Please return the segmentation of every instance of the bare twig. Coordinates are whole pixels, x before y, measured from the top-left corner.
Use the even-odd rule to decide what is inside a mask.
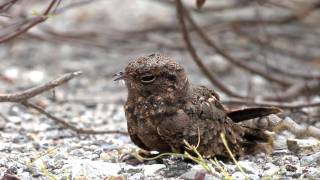
[[[304,74],[300,73],[302,74],[295,73],[288,70],[289,71],[285,71],[276,66],[272,66],[268,65],[267,68],[275,72],[276,73],[277,73],[290,77],[294,78],[298,78],[308,80],[320,80],[320,75]]]
[[[99,1],[102,1],[100,0],[79,0],[75,1],[68,5],[64,6],[60,8],[54,13],[59,14],[67,10],[79,7],[85,5]]]
[[[300,96],[308,94],[309,95],[314,94],[318,94],[320,90],[320,82],[317,80],[313,80],[315,81],[306,81],[298,82],[287,89],[283,92],[277,95],[266,96],[262,98],[265,100],[276,101],[289,101],[294,99]]]
[[[5,122],[9,122],[9,120],[6,116],[1,113],[0,112],[0,116]]]
[[[215,44],[195,22],[190,15],[181,2],[182,1],[177,1],[177,9],[179,21],[181,25],[184,41],[186,42],[187,48],[194,60],[209,79],[214,84],[221,90],[230,96],[243,98],[243,97],[231,91],[227,88],[217,79],[213,75],[209,70],[205,67],[200,58],[196,53],[195,49],[192,45],[186,26],[184,19],[184,15],[188,19],[189,23],[193,26],[198,34],[206,44],[214,49],[218,53],[226,59],[227,61],[252,73],[260,75],[266,79],[286,87],[289,87],[284,92],[279,95],[275,95],[260,97],[265,100],[275,101],[289,101],[301,95],[305,92],[311,92],[311,91],[316,93],[320,86],[317,81],[307,81],[309,82],[301,81],[303,82],[291,81],[291,82],[282,76],[276,76],[275,74],[271,74],[258,68],[249,65],[244,62],[237,60],[221,49]],[[252,96],[248,98],[253,98]]]
[[[43,84],[33,88],[28,89],[24,91],[18,93],[6,94],[0,94],[0,102],[13,102],[20,103],[26,107],[34,109],[40,113],[45,115],[49,118],[62,125],[66,128],[70,129],[78,133],[83,134],[122,134],[127,135],[127,132],[117,131],[119,130],[109,131],[104,131],[86,130],[77,128],[68,123],[61,119],[53,115],[46,111],[42,108],[32,103],[28,102],[29,99],[38,95],[44,92],[54,88],[67,82],[77,76],[81,74],[81,72],[77,71],[78,72],[74,72],[66,74],[56,79]],[[0,114],[0,117],[2,117],[2,114]]]
[[[284,109],[296,109],[312,107],[320,107],[320,102],[308,103],[293,103],[295,102],[289,103],[284,103],[273,101],[265,101],[259,100],[255,101],[243,99],[233,98],[230,99],[222,102],[225,104],[234,105],[239,105],[258,106],[271,106],[278,107]]]
[[[2,4],[0,4],[0,13],[3,13],[9,9],[10,9],[10,7],[14,5],[18,0],[11,0],[9,1],[8,1]]]
[[[198,55],[190,40],[189,34],[186,26],[184,17],[185,13],[184,12],[182,3],[180,0],[176,0],[177,16],[178,19],[181,27],[183,38],[185,42],[188,52],[189,52],[193,59],[202,71],[202,72],[210,81],[210,82],[216,86],[222,91],[228,95],[234,97],[244,98],[244,96],[240,95],[237,93],[231,90],[227,87],[218,79],[215,76],[206,66]]]
[[[241,125],[248,127],[255,128],[263,129],[277,133],[278,133],[284,130],[287,130],[294,134],[295,136],[300,137],[312,137],[320,139],[320,129],[310,125],[301,125],[297,123],[289,117],[287,117],[283,119],[279,117],[276,115],[270,115],[265,118],[261,119],[254,119],[249,121],[241,122]]]
[[[50,12],[56,4],[60,2],[59,0],[52,0],[48,7],[46,9],[43,14],[40,15],[29,20],[14,31],[14,32],[0,36],[0,43],[2,43],[11,40],[20,35],[24,33],[36,25],[47,20],[48,16]]]
[[[115,130],[98,131],[92,130],[87,130],[78,128],[57,117],[51,114],[39,106],[38,106],[27,101],[23,101],[25,102],[20,103],[29,108],[30,108],[34,109],[40,113],[45,115],[49,118],[58,123],[62,125],[66,128],[70,129],[76,132],[76,133],[83,134],[119,134],[128,135],[128,133],[126,132]]]
[[[241,61],[237,60],[224,51],[215,44],[208,36],[196,23],[191,16],[187,10],[187,9],[182,6],[184,13],[186,17],[189,22],[194,28],[197,33],[201,38],[208,46],[212,48],[219,54],[223,57],[229,62],[235,65],[236,66],[255,74],[257,74],[268,80],[272,81],[284,86],[288,86],[292,84],[282,78],[275,76],[272,75],[266,72],[260,70],[245,63]]]
[[[54,88],[64,83],[81,74],[81,72],[77,71],[78,72],[74,72],[66,74],[56,79],[41,85],[26,90],[21,92],[8,94],[0,94],[0,102],[22,102],[27,100],[44,92]]]
[[[278,132],[282,130],[287,130],[291,132],[298,137],[313,137],[319,139],[320,139],[320,129],[313,126],[307,125],[309,126],[300,125],[298,124],[290,118],[287,117],[278,122],[275,121],[273,131]]]
[[[241,30],[238,26],[234,25],[232,27],[235,33],[240,35],[242,37],[247,39],[251,42],[258,45],[263,47],[265,49],[269,50],[270,52],[274,52],[303,61],[307,59],[309,58],[307,57],[302,57],[298,55],[293,52],[273,46],[272,42],[268,41],[268,42],[265,41],[260,39],[253,36],[249,33],[247,33]],[[316,75],[300,74],[294,73],[289,71],[285,71],[278,68],[279,67],[273,66],[273,67],[267,64],[263,64],[266,65],[268,69],[273,71],[278,74],[280,74],[286,76],[290,78],[296,78],[300,79],[311,80],[320,79],[320,75]]]

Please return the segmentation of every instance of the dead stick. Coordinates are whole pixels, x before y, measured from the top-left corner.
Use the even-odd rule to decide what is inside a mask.
[[[59,124],[63,125],[64,127],[72,130],[76,132],[76,133],[83,134],[119,134],[128,135],[128,133],[126,132],[116,130],[112,130],[108,131],[109,130],[103,131],[87,130],[78,128],[57,117],[51,114],[39,106],[36,105],[26,101],[25,101],[21,103],[21,104],[29,108],[35,109],[37,111],[42,114],[46,115],[46,116]]]
[[[190,39],[187,28],[185,23],[184,16],[183,6],[181,1],[180,0],[176,0],[177,15],[180,25],[183,37],[183,41],[184,40],[188,51],[192,57],[193,59],[202,71],[202,72],[210,81],[213,84],[223,92],[230,96],[235,97],[241,98],[245,98],[245,97],[231,90],[227,87],[218,79],[215,76],[206,66],[198,55],[190,40]]]
[[[8,94],[0,94],[0,102],[22,102],[27,100],[44,92],[54,88],[64,83],[81,74],[80,70],[76,72],[68,73],[56,79],[43,84],[36,87],[31,88],[21,92]]]
[[[240,105],[259,106],[273,106],[278,107],[284,109],[294,109],[307,108],[316,107],[320,107],[320,102],[308,103],[283,103],[271,101],[255,101],[243,99],[231,98],[230,100],[222,101],[223,103],[231,105],[231,104],[236,105]]]
[[[241,61],[237,60],[221,49],[210,39],[207,35],[194,21],[189,13],[186,8],[185,9],[181,3],[181,7],[184,13],[184,14],[189,22],[193,27],[198,34],[205,43],[212,48],[219,54],[223,57],[229,62],[237,66],[237,67],[241,67],[242,69],[246,70],[255,74],[257,74],[268,80],[275,82],[283,86],[289,86],[292,84],[291,83],[281,78],[280,78],[273,76],[266,72],[262,71],[250,66],[245,63]]]
[[[320,90],[320,82],[317,80],[313,80],[315,81],[303,81],[299,83],[298,82],[285,90],[285,91],[277,95],[264,96],[263,98],[264,100],[275,101],[289,101],[298,97],[304,94],[310,94],[308,95],[317,94]]]
[[[0,5],[0,13],[4,13],[6,11],[18,1],[19,0],[13,0],[6,2]]]
[[[9,120],[6,116],[1,113],[0,112],[0,116],[5,122],[9,122]]]
[[[15,31],[12,33],[6,34],[2,36],[0,36],[0,43],[3,43],[7,41],[11,40],[20,35],[24,33],[36,25],[40,23],[45,21],[47,19],[50,12],[56,3],[60,1],[57,0],[52,0],[51,2],[44,12],[44,13],[38,16],[33,18],[26,23],[20,27]]]

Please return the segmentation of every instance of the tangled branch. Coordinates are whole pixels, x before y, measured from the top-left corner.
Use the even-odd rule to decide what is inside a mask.
[[[0,94],[0,102],[4,102],[19,103],[23,105],[28,108],[31,108],[46,116],[54,121],[58,124],[60,124],[64,127],[70,129],[75,132],[81,134],[120,134],[127,135],[127,132],[124,132],[116,130],[112,131],[113,130],[101,131],[100,131],[80,129],[68,123],[62,119],[55,116],[51,114],[45,110],[41,107],[27,101],[30,99],[44,92],[48,91],[69,81],[75,77],[79,76],[82,73],[79,71],[76,72],[68,73],[61,76],[53,80],[43,84],[26,90],[21,92],[15,93],[4,94]]]
[[[16,28],[13,32],[5,34],[1,36],[0,37],[0,43],[3,43],[13,39],[18,36],[26,32],[30,29],[38,24],[43,22],[48,19],[49,15],[52,11],[55,5],[59,4],[60,0],[52,0],[51,2],[42,14],[28,20]],[[11,6],[13,4],[17,1],[11,1]],[[1,11],[1,7],[0,9]]]
[[[67,82],[77,76],[81,75],[81,73],[80,71],[76,71],[78,72],[67,73],[56,79],[48,82],[44,84],[40,85],[36,87],[31,88],[21,92],[16,93],[4,94],[0,94],[0,102],[23,102],[44,92],[50,90]]]
[[[202,72],[210,81],[210,82],[227,95],[238,98],[244,99],[249,98],[251,102],[252,100],[256,98],[252,96],[246,97],[242,95],[237,92],[232,90],[223,84],[206,66],[201,58],[197,53],[196,50],[192,44],[185,20],[185,18],[189,22],[191,26],[200,37],[203,42],[215,52],[222,56],[227,61],[235,66],[243,69],[251,73],[256,74],[264,78],[269,81],[283,86],[286,89],[280,93],[275,93],[272,95],[259,97],[260,99],[270,101],[291,101],[300,96],[304,96],[312,94],[317,94],[320,90],[320,84],[317,79],[304,76],[292,76],[292,78],[287,78],[288,75],[284,76],[274,73],[270,73],[262,69],[245,62],[236,59],[226,52],[215,43],[196,23],[191,16],[187,9],[182,4],[181,0],[176,0],[177,17],[181,28],[181,30],[186,47],[189,53]],[[315,9],[319,7],[318,3],[309,9]]]
[[[228,95],[235,97],[244,98],[244,96],[240,95],[235,92],[231,90],[227,87],[218,79],[216,77],[206,66],[203,62],[203,61],[197,53],[190,40],[190,38],[186,25],[184,17],[184,10],[182,2],[180,0],[176,0],[177,16],[177,17],[179,21],[183,37],[184,40],[189,53],[191,53],[190,54],[195,62],[199,67],[202,71],[203,74],[209,79],[211,83],[215,85],[222,91]]]

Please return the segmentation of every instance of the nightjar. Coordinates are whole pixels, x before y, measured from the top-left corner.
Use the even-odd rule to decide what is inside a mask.
[[[247,154],[269,151],[262,144],[268,144],[270,137],[263,129],[251,128],[242,125],[240,122],[251,118],[260,117],[279,112],[279,109],[271,107],[261,108],[251,108],[235,111],[229,111],[220,103],[218,93],[203,86],[194,85],[189,82],[185,71],[183,67],[177,63],[174,59],[161,54],[151,54],[151,55],[139,57],[128,64],[124,71],[119,73],[116,80],[123,79],[128,90],[128,95],[125,110],[128,130],[131,140],[139,147],[147,151],[170,152],[178,152],[182,153],[187,150],[185,146],[184,140],[195,146],[198,145],[197,150],[205,157],[219,156],[228,158],[229,155],[219,134],[223,133],[230,149],[234,155],[238,157]]]

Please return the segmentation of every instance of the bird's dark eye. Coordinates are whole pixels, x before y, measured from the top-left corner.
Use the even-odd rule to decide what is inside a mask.
[[[155,76],[151,75],[153,74],[148,74],[146,75],[142,75],[141,78],[141,82],[146,83],[150,83],[154,81],[156,79]]]
[[[176,81],[177,77],[176,79],[176,76],[172,75],[170,75],[166,78],[168,78],[168,80],[172,81]]]

